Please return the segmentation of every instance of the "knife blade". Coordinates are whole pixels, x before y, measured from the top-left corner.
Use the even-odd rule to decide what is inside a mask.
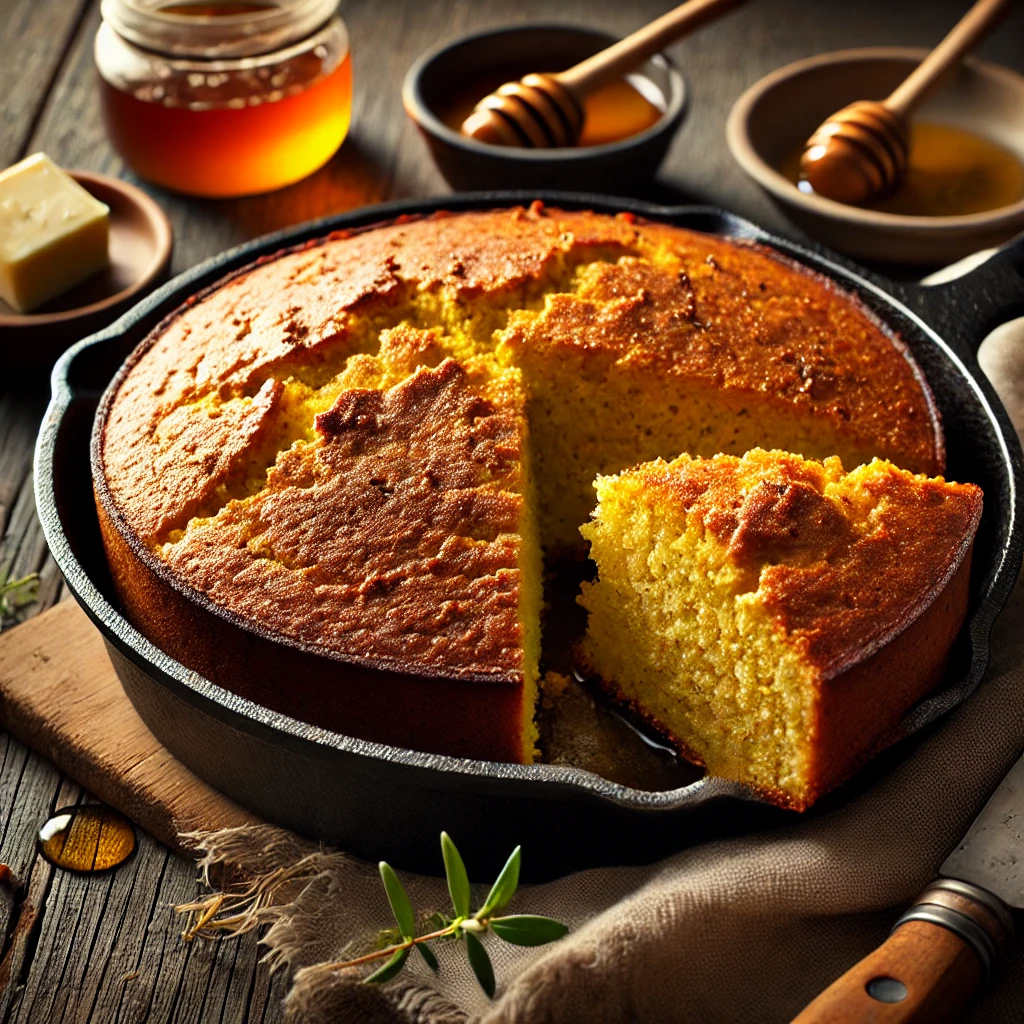
[[[961,842],[939,868],[940,876],[963,881],[978,886],[999,898],[1004,904],[1016,909],[1024,909],[1024,755],[1016,763],[993,794]]]
[[[897,922],[887,941],[844,974],[794,1018],[794,1024],[922,1024],[953,1020],[976,988],[988,978],[997,959],[1013,938],[1014,924],[1009,908],[1024,909],[1024,758],[1023,754],[990,798],[960,843],[941,865],[938,877]]]

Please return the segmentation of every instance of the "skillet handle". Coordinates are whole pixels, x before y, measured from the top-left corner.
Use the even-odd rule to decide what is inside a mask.
[[[904,301],[961,354],[975,354],[984,338],[999,325],[1024,314],[1024,234],[1018,236],[977,268],[950,282],[934,286],[904,285],[901,289]]]

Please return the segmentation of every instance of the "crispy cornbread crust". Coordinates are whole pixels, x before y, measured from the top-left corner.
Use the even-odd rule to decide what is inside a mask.
[[[480,373],[473,360],[439,343],[453,310],[498,309],[497,350],[509,371],[538,353],[572,354],[610,374],[631,372],[731,396],[737,402],[816,422],[855,447],[878,451],[917,471],[940,472],[944,455],[937,415],[926,386],[900,344],[856,300],[765,249],[622,217],[535,208],[437,216],[331,237],[238,272],[173,314],[142,344],[112,386],[100,412],[97,502],[116,587],[131,619],[165,651],[232,690],[307,721],[400,746],[500,760],[520,760],[524,678],[516,517],[522,513],[523,405],[530,393]],[[316,394],[363,358],[383,358],[391,376],[346,387],[303,433],[283,428],[292,380]],[[408,323],[402,312],[425,297],[448,304],[431,322]],[[387,468],[392,439],[405,446],[397,482]],[[384,531],[376,512],[394,507]]]
[[[957,633],[967,614],[972,545],[983,509],[979,487],[912,475],[878,461],[853,473],[858,486],[844,493],[833,469],[785,453],[754,450],[740,459],[730,456],[651,463],[625,472],[618,478],[642,489],[645,500],[666,519],[684,517],[720,545],[727,563],[737,570],[739,592],[756,595],[778,634],[810,670],[813,716],[804,729],[812,767],[801,793],[750,783],[775,804],[803,811],[895,738],[904,714],[940,680]],[[687,758],[702,765],[705,758],[614,679],[603,677],[585,641],[579,660],[612,696],[668,737]],[[633,642],[658,644],[657,636],[635,637]]]

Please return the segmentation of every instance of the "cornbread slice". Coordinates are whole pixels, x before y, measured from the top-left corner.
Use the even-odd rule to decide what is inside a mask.
[[[233,614],[262,625],[262,635],[278,642],[239,658],[216,631],[183,628],[191,609],[175,594],[161,591],[148,574],[136,572],[122,580],[126,603],[146,602],[152,636],[165,650],[199,664],[215,678],[236,680],[251,698],[299,718],[380,742],[471,757],[531,762],[537,735],[533,722],[540,648],[541,561],[523,452],[528,437],[523,395],[515,370],[481,382],[450,358],[434,369],[419,368],[393,386],[342,388],[331,405],[314,415],[299,384],[269,381],[234,419],[236,448],[172,451],[160,479],[169,490],[193,482],[191,516],[183,530],[155,520],[152,541],[165,564],[189,580],[209,607],[229,605]],[[314,429],[264,471],[262,447],[310,413]],[[305,671],[274,670],[282,640],[325,657]],[[102,529],[115,567],[132,558],[105,520]],[[204,516],[203,497],[223,506]],[[254,473],[262,479],[250,494]]]
[[[846,777],[892,735],[905,712],[937,681],[966,611],[971,547],[983,506],[980,488],[913,475],[879,459],[846,473],[836,456],[819,463],[780,451],[753,450],[740,458],[724,455],[706,460],[684,455],[597,479],[598,507],[582,530],[600,573],[579,599],[590,613],[581,659],[614,697],[630,705],[712,774],[746,783],[782,806],[801,810]]]

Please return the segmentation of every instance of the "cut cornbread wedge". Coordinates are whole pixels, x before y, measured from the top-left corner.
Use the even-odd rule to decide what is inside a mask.
[[[37,153],[0,173],[0,297],[18,312],[29,312],[91,276],[108,264],[109,208],[91,195],[44,154]]]
[[[581,659],[607,690],[669,736],[687,757],[707,766],[709,773],[745,783],[779,805],[801,810],[844,779],[893,735],[906,711],[937,682],[967,608],[971,548],[983,506],[980,488],[908,473],[880,459],[846,473],[836,456],[819,463],[783,452],[756,449],[741,457],[661,459],[595,482],[599,501],[593,521],[581,528],[600,573],[579,598],[590,614]]]

